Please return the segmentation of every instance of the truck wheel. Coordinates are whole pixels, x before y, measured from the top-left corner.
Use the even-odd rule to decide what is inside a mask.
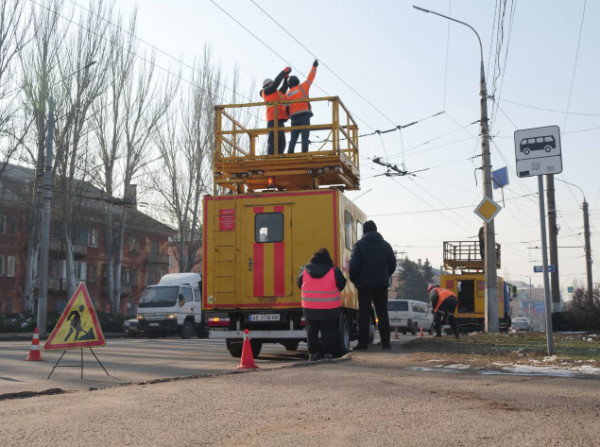
[[[415,323],[411,329],[411,334],[413,335],[417,335],[418,331],[418,323]]]
[[[262,342],[258,342],[253,340],[250,340],[253,357],[253,358],[257,359],[260,354],[262,347]]]
[[[180,337],[184,339],[188,339],[192,337],[194,335],[195,331],[195,330],[194,326],[192,322],[188,320],[186,320],[182,326],[180,330]]]
[[[235,341],[227,339],[226,342],[226,346],[232,357],[237,358],[241,358],[242,352],[243,342],[239,340]]]
[[[298,347],[299,343],[299,341],[297,340],[291,340],[293,341],[288,341],[282,342],[282,344],[288,352],[289,351],[296,351]]]
[[[339,325],[336,332],[335,345],[335,354],[337,357],[341,357],[349,351],[350,347],[350,324],[347,317],[345,313],[342,313],[339,321]]]

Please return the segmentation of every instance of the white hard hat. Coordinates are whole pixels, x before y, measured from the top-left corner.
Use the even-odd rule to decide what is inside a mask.
[[[263,82],[262,86],[265,87],[269,84],[273,82],[273,80],[269,78],[265,78],[263,81]]]

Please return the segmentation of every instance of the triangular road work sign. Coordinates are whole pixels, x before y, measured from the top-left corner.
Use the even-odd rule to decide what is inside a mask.
[[[105,346],[105,340],[99,324],[98,319],[84,283],[81,283],[69,301],[58,322],[44,345],[44,350],[55,350],[76,349],[88,347]]]

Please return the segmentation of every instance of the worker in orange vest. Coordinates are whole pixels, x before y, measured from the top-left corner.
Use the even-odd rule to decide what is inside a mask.
[[[307,80],[300,84],[299,79],[295,76],[290,76],[288,84],[290,89],[285,98],[289,100],[309,99],[309,90],[316,75],[319,60],[315,60],[309,73]],[[289,104],[289,113],[292,127],[301,126],[310,126],[310,119],[313,115],[311,108],[310,102],[300,102]],[[288,149],[288,153],[294,153],[295,146],[299,135],[302,137],[302,152],[308,152],[310,129],[299,129],[291,131],[290,141]]]
[[[263,87],[260,94],[265,102],[284,101],[286,93],[288,89],[288,78],[291,71],[291,67],[287,67],[277,75],[274,80],[267,77],[263,82]],[[278,129],[282,129],[288,118],[287,105],[279,105],[276,107],[273,105],[267,105],[266,113],[267,127],[274,128],[276,121]],[[278,154],[283,154],[286,143],[285,138],[285,134],[283,130],[277,130],[277,150]],[[268,137],[267,151],[268,155],[274,155],[274,132],[269,132]],[[283,80],[281,89],[279,86]]]
[[[340,292],[346,286],[346,280],[340,269],[334,265],[332,258],[326,248],[320,248],[312,257],[309,263],[301,267],[296,281],[301,290],[301,301],[303,309],[303,313],[307,326],[307,338],[309,354],[309,361],[317,361],[318,339],[319,330],[321,332],[322,346],[325,359],[332,359],[334,350],[334,340],[336,325],[340,317],[341,296]]]
[[[432,285],[428,287],[428,291],[434,314],[434,321],[435,337],[441,337],[442,320],[449,321],[456,338],[459,338],[459,333],[454,314],[458,304],[458,300],[455,294],[449,290],[443,288],[438,285],[434,286]]]

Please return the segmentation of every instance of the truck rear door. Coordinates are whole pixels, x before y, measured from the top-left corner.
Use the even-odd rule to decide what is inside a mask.
[[[292,268],[292,204],[248,205],[243,207],[245,229],[242,260],[245,264],[247,275],[245,291],[244,307],[281,307],[294,305],[289,298],[293,295],[295,275]]]

